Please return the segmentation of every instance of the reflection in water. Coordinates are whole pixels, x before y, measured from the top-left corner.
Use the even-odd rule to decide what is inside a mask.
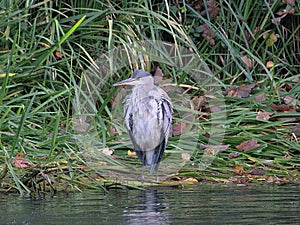
[[[169,222],[168,203],[163,203],[164,197],[163,195],[158,193],[158,190],[153,189],[151,190],[145,190],[140,193],[142,194],[136,198],[141,202],[132,206],[128,209],[124,211],[124,216],[125,216],[129,217],[128,222],[128,224],[169,224]]]
[[[26,198],[20,198],[16,195],[6,195],[0,194],[0,224],[73,224],[183,224],[299,224],[300,206],[300,191],[299,186],[247,186],[243,187],[211,185],[200,185],[184,190],[165,188],[149,189],[144,191],[136,190],[111,190],[107,195],[101,192],[79,193],[72,193],[68,194],[59,193],[52,198],[48,197],[42,199]]]

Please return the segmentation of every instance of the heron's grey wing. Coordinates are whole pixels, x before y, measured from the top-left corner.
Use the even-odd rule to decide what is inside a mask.
[[[134,124],[133,117],[133,113],[134,111],[132,109],[133,104],[129,104],[131,103],[130,100],[131,96],[128,96],[125,100],[124,109],[124,113],[126,128],[132,142],[134,146],[135,150],[139,150],[140,148],[136,142],[135,143],[135,139],[133,135],[133,129]]]
[[[134,128],[135,124],[133,123],[137,122],[133,120],[133,113],[136,113],[136,104],[132,104],[131,99],[131,95],[129,95],[125,100],[124,109],[124,113],[126,128],[129,136],[133,145],[135,151],[138,157],[141,161],[144,166],[148,165],[147,164],[145,153],[146,152],[143,152],[141,148],[136,141],[136,139],[134,136]]]
[[[154,149],[153,161],[151,161],[155,164],[151,165],[150,172],[154,172],[153,171],[158,169],[159,162],[161,161],[163,153],[164,153],[168,140],[171,128],[172,120],[172,115],[173,111],[171,102],[168,96],[167,95],[163,95],[158,102],[158,118],[159,124],[161,128],[161,140],[160,144]]]
[[[171,129],[172,119],[173,109],[172,104],[169,98],[170,97],[164,96],[162,98],[161,109],[162,107],[162,113],[161,118],[160,116],[163,126],[164,136],[167,140],[169,137],[169,136]]]

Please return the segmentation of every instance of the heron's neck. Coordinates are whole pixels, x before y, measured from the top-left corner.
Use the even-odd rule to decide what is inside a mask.
[[[133,94],[137,96],[144,97],[148,96],[148,93],[156,86],[152,83],[153,84],[149,83],[151,84],[142,84],[134,87],[132,91]]]

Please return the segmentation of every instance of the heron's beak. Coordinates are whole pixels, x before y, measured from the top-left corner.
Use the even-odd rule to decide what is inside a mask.
[[[134,85],[134,81],[135,81],[137,80],[133,78],[130,78],[123,80],[112,85],[115,86],[119,86],[130,85]]]

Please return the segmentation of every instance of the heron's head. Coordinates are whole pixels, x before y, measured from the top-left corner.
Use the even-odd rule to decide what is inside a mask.
[[[134,72],[133,72],[130,78],[123,80],[114,84],[114,86],[132,85],[153,85],[153,78],[151,74],[143,70],[138,70]]]

